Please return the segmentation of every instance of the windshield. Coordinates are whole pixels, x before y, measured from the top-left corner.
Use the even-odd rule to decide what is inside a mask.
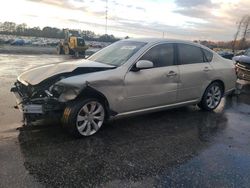
[[[105,48],[88,58],[89,60],[98,62],[115,66],[117,67],[123,64],[131,57],[140,49],[147,44],[143,42],[127,41],[119,41]]]
[[[250,56],[250,49],[247,49],[245,53],[246,56]]]

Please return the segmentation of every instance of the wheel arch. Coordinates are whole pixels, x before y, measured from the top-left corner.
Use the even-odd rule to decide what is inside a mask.
[[[225,86],[224,82],[220,79],[215,79],[217,80],[213,80],[207,87],[209,87],[212,83],[216,83],[216,82],[220,84],[222,86],[223,94],[225,93]]]
[[[205,89],[199,102],[198,105],[200,108],[205,110],[208,111],[214,110],[219,105],[222,98],[224,94],[225,90],[225,85],[223,81],[219,79],[214,79],[216,80],[211,81],[207,86]],[[208,91],[208,88],[211,87],[212,83],[213,85],[214,83],[218,83],[221,87],[222,89],[222,93],[220,97],[222,97],[218,100],[220,100],[218,104],[217,105],[213,107],[209,107],[207,106],[207,102],[204,102],[205,99],[207,95],[206,95]]]
[[[85,99],[90,98],[94,98],[98,99],[102,102],[103,102],[107,115],[106,119],[107,119],[111,116],[116,115],[117,113],[111,110],[110,107],[109,103],[105,95],[99,91],[89,86],[86,87],[86,88],[82,90],[82,91],[77,97],[75,100],[79,100],[83,98]]]
[[[224,95],[225,91],[225,86],[224,82],[220,79],[216,79],[214,80],[210,82],[208,82],[210,83],[205,86],[207,87],[204,87],[203,91],[199,100],[200,102],[202,99],[202,98],[204,95],[208,87],[212,84],[217,82],[218,83],[222,86],[223,92]]]

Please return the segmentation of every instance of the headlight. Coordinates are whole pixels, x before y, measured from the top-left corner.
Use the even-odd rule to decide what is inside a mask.
[[[52,85],[51,91],[54,95],[55,94],[59,95],[63,93],[65,88],[64,86],[58,85],[54,85],[53,87]]]
[[[80,93],[81,91],[81,89],[77,88],[65,88],[64,92],[60,95],[58,100],[61,102],[64,102],[75,99]]]
[[[53,85],[50,89],[50,90],[53,94],[53,96],[57,97],[60,102],[64,102],[75,99],[80,93],[82,89],[80,88],[79,88],[72,86],[56,85],[57,84]]]

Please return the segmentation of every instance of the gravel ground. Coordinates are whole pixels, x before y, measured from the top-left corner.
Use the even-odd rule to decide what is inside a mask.
[[[1,87],[0,98],[0,187],[249,187],[250,181],[250,98],[250,84],[245,82],[241,95],[224,98],[218,109],[214,112],[203,112],[196,107],[192,106],[124,119],[117,120],[109,123],[97,134],[85,139],[74,139],[62,130],[58,123],[48,123],[30,127],[25,127],[18,130],[15,129],[22,126],[20,113],[12,108],[15,103],[14,99],[9,92],[11,85],[16,79],[16,75],[31,67],[54,62],[60,62],[68,59],[68,56],[44,55],[19,55],[1,54],[0,59],[0,83]]]

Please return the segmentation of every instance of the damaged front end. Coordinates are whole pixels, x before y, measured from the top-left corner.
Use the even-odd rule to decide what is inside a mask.
[[[89,83],[83,80],[82,79],[82,83],[78,85],[74,85],[74,83],[64,83],[63,80],[72,77],[79,75],[86,74],[108,70],[113,69],[113,66],[109,66],[94,62],[86,61],[86,59],[83,63],[79,62],[61,64],[44,66],[27,71],[20,75],[11,90],[14,94],[17,102],[16,108],[18,108],[23,114],[25,124],[29,124],[33,121],[42,119],[46,119],[50,117],[61,116],[68,102],[74,100],[84,89]]]
[[[17,105],[14,107],[19,109],[23,114],[23,119],[25,124],[30,124],[30,122],[41,119],[48,118],[48,116],[55,117],[53,116],[59,115],[61,114],[65,106],[65,102],[60,102],[58,97],[56,94],[56,92],[52,93],[49,89],[46,89],[40,86],[32,86],[27,84],[27,85],[24,84],[19,81],[17,81],[11,89],[11,92],[13,92],[16,98]]]

